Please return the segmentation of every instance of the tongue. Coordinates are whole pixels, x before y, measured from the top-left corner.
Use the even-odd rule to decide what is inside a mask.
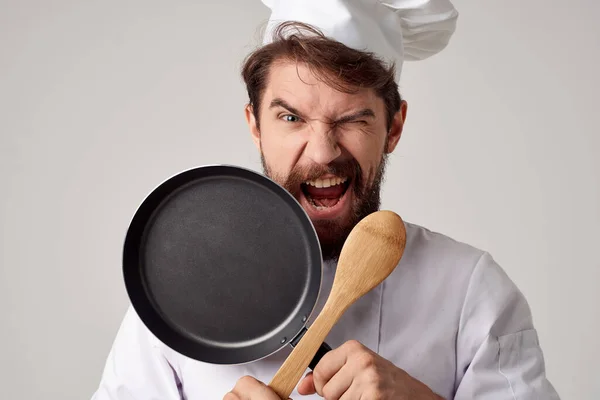
[[[344,192],[344,188],[342,184],[336,185],[325,188],[317,188],[313,186],[309,185],[306,186],[306,192],[312,199],[317,206],[326,207],[330,207],[336,204]]]
[[[319,207],[331,207],[337,204],[338,200],[337,198],[335,199],[312,199],[315,205]]]

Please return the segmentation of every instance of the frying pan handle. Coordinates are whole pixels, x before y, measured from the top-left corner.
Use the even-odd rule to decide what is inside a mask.
[[[313,370],[324,355],[328,352],[332,350],[332,349],[327,343],[323,342],[320,346],[312,360],[309,365],[309,369]],[[296,347],[296,346],[307,331],[305,326],[301,331],[290,343],[291,347]]]
[[[332,350],[332,349],[327,343],[323,342],[309,365],[309,369],[313,370],[321,359],[328,351]]]

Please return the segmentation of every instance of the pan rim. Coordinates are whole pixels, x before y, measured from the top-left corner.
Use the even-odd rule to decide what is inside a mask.
[[[275,181],[263,173],[233,164],[205,164],[179,171],[164,179],[147,193],[132,216],[123,241],[122,271],[126,289],[130,303],[141,321],[155,337],[169,348],[198,361],[216,364],[241,365],[267,358],[289,345],[291,341],[304,330],[313,317],[319,300],[322,296],[323,262],[321,247],[316,230],[309,216],[295,197]],[[190,346],[201,350],[202,344],[198,341],[188,339],[178,327],[168,323],[157,310],[154,300],[143,283],[144,278],[136,280],[135,274],[132,270],[141,270],[140,247],[131,244],[141,243],[147,225],[164,200],[194,180],[194,177],[203,172],[210,173],[212,169],[227,174],[235,172],[244,174],[251,179],[267,182],[267,189],[289,204],[291,203],[292,211],[302,222],[302,230],[309,245],[309,254],[311,272],[314,277],[309,277],[306,292],[286,319],[280,325],[274,327],[269,339],[272,350],[250,357],[239,357],[237,361],[231,359],[221,360],[217,357],[201,357],[198,350],[191,350]],[[176,184],[174,188],[167,189],[177,179],[182,179],[182,183]],[[286,336],[274,346],[274,338],[281,338],[280,333]],[[178,338],[188,343],[184,345],[176,344]],[[230,350],[242,352],[245,347]],[[302,318],[302,323],[297,322],[297,318]],[[139,235],[137,241],[132,235]],[[166,194],[158,194],[162,189]],[[163,328],[157,326],[162,324]]]

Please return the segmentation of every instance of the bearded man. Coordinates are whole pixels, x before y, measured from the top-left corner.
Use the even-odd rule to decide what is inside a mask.
[[[247,57],[241,71],[250,99],[244,110],[252,138],[261,156],[264,173],[291,193],[303,207],[317,231],[324,262],[321,309],[331,287],[340,250],[351,229],[363,218],[378,209],[387,156],[397,148],[407,116],[407,102],[401,98],[398,87],[402,61],[423,59],[445,48],[455,28],[458,13],[447,0],[398,0],[385,3],[372,0],[323,1],[263,0],[273,10],[263,45]],[[356,400],[392,399],[399,400],[452,399],[458,400],[559,399],[545,375],[544,361],[526,298],[487,252],[406,222],[407,242],[401,264],[386,280],[350,307],[326,339],[333,348],[299,384],[292,397]],[[94,400],[175,399],[278,400],[278,396],[265,383],[273,377],[288,353],[287,348],[266,358],[248,364],[232,366],[209,365],[182,356],[158,341],[130,308],[115,341]]]

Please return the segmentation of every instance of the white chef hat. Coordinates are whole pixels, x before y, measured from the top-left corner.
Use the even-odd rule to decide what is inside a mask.
[[[271,42],[273,32],[280,23],[287,21],[295,21],[305,23],[317,28],[327,36],[355,49],[372,52],[388,63],[394,62],[396,66],[396,80],[399,81],[403,62],[425,59],[443,50],[447,45],[455,30],[458,13],[449,0],[265,0],[261,1],[272,10],[264,35],[263,44]]]

